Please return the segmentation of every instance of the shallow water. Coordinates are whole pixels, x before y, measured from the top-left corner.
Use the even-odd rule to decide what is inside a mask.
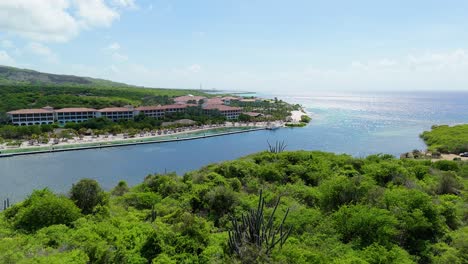
[[[261,131],[188,141],[131,146],[115,148],[41,154],[0,159],[0,200],[8,197],[14,201],[22,199],[34,189],[48,187],[57,192],[67,193],[73,182],[85,177],[97,179],[106,189],[112,188],[120,180],[125,180],[130,184],[138,184],[148,174],[157,172],[174,171],[180,174],[214,162],[233,159],[268,148],[266,141],[285,140],[288,150],[304,149],[309,150],[319,150],[350,154],[358,157],[376,153],[389,153],[395,155],[414,149],[424,149],[425,145],[418,136],[422,131],[427,130],[434,124],[447,124],[468,123],[468,93],[423,93],[417,94],[406,93],[402,94],[321,95],[299,96],[277,96],[284,100],[301,104],[312,114],[313,122],[305,128],[286,128],[273,131]]]

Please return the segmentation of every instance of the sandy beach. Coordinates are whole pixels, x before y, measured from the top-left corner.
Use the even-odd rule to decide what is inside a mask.
[[[468,161],[468,157],[460,157],[459,155],[453,154],[442,154],[440,158],[438,159],[432,159],[432,161],[447,160],[453,160],[455,158],[459,158],[464,161]]]
[[[296,110],[297,111],[292,111],[291,113],[291,117],[293,121],[291,122],[295,123],[299,123],[301,120],[301,116],[306,115],[308,114],[302,111]]]

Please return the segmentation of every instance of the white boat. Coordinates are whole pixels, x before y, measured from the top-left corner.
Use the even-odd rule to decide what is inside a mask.
[[[267,126],[266,129],[269,130],[275,130],[280,128],[280,126],[276,125],[269,125],[271,126]]]

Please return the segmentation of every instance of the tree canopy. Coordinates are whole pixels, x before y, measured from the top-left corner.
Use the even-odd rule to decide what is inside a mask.
[[[445,125],[437,126],[433,126],[431,131],[426,131],[421,134],[421,138],[425,141],[428,146],[429,150],[434,151],[445,153],[453,153],[458,154],[464,152],[468,152],[468,124],[461,124],[463,125],[449,126]]]
[[[69,198],[45,190],[35,191],[25,200],[0,213],[0,263],[247,263],[253,259],[258,263],[458,263],[465,263],[468,255],[466,243],[468,239],[466,196],[468,173],[468,163],[461,161],[435,163],[428,160],[397,159],[389,155],[374,155],[364,158],[313,151],[277,152],[266,151],[234,160],[206,166],[180,176],[173,173],[148,175],[142,183],[131,187],[121,181],[109,194],[108,203],[81,197],[83,189],[93,197],[102,192],[94,180],[84,179],[71,188],[77,193]],[[229,235],[238,222],[237,228],[244,226],[245,216],[264,215],[264,226],[271,226],[272,233],[291,230],[287,240],[266,254],[265,247],[251,247],[249,243],[241,245],[242,254],[233,253],[229,246]],[[259,194],[262,189],[264,204],[262,214],[258,214]],[[268,220],[270,215],[275,215],[270,225]]]

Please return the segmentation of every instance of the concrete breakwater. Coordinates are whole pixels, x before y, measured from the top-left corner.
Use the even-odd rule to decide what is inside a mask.
[[[137,145],[144,144],[151,144],[172,142],[193,140],[207,138],[212,137],[223,136],[233,134],[245,133],[254,131],[265,130],[265,127],[260,127],[256,128],[252,128],[240,130],[210,134],[205,133],[210,131],[208,129],[203,135],[199,135],[184,137],[180,137],[176,136],[175,138],[167,139],[158,139],[158,137],[151,138],[145,139],[138,139],[130,140],[127,142],[115,141],[90,143],[88,144],[80,144],[64,146],[56,147],[44,147],[38,150],[34,150],[26,149],[22,152],[21,149],[17,149],[17,152],[12,152],[4,151],[0,154],[0,158],[27,155],[48,153],[57,152],[73,151],[82,150],[105,148]]]

